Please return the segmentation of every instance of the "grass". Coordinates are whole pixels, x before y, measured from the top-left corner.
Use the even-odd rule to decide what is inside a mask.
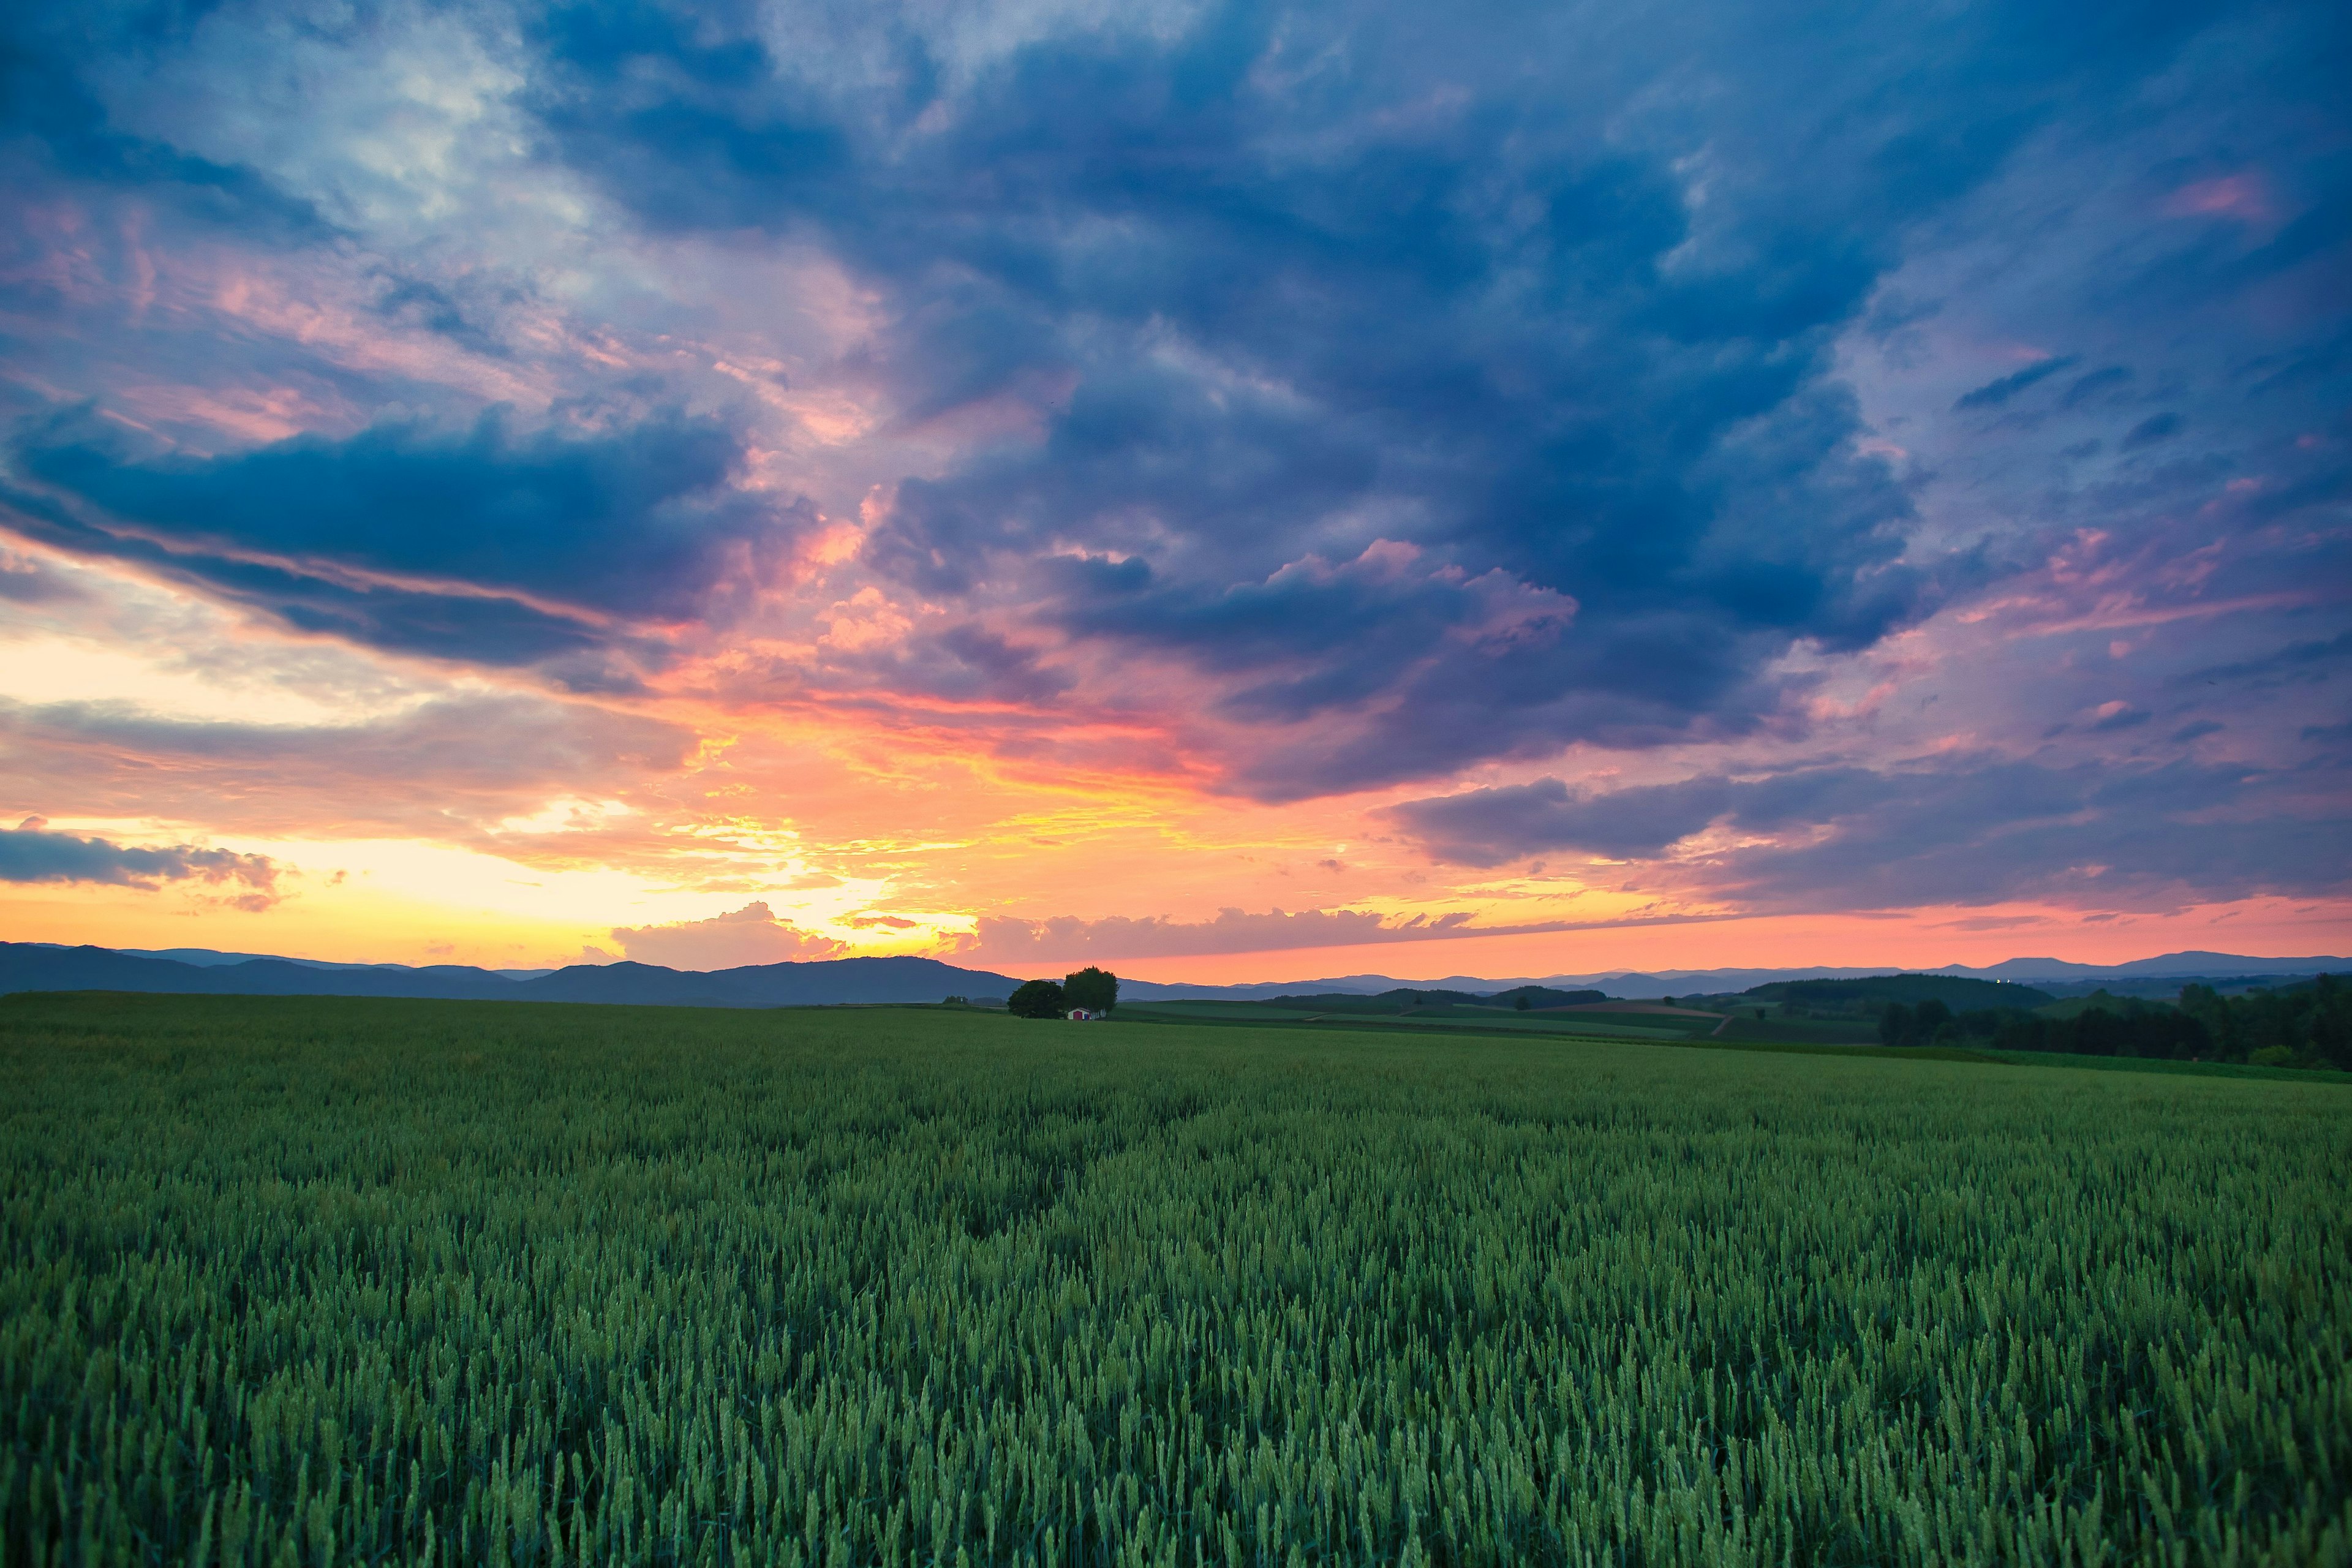
[[[1717,1038],[1728,1040],[1805,1044],[1844,1044],[1864,1045],[1879,1043],[1876,1022],[1837,1019],[1769,1017],[1759,1021],[1750,1014],[1735,1013]]]
[[[1589,1016],[1447,1006],[1432,1007],[1402,1013],[1332,1012],[1248,1003],[1205,1001],[1157,1001],[1119,1005],[1115,1022],[1238,1024],[1349,1033],[1398,1029],[1445,1033],[1531,1032],[1577,1037],[1678,1041],[1715,1026],[1713,1019],[1696,1026],[1663,1019],[1657,1015]]]
[[[1306,1016],[1299,1010],[1276,1007],[1255,1002],[1181,999],[1175,1000],[1120,1004],[1117,1011],[1119,1016],[1129,1020],[1145,1017],[1189,1022],[1300,1022]]]
[[[2202,1078],[2254,1079],[2296,1082],[2325,1087],[2352,1087],[2352,1075],[2323,1068],[2261,1066],[2245,1063],[2207,1062],[2001,1050],[1988,1048],[1976,1053],[1980,1058],[2018,1065],[2061,1067],[2095,1070],[2162,1074]]]
[[[79,996],[0,1002],[0,1559],[9,1562],[532,1563],[2346,1563],[2352,1544],[2352,1098],[2319,1083],[1691,1045],[1663,1049],[1559,1037],[1188,1025],[1071,1026],[951,1009],[710,1010],[278,998]]]

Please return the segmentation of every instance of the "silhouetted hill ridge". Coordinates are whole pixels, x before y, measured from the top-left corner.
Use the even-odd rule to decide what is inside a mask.
[[[763,1006],[938,1001],[947,994],[1006,995],[1019,982],[991,972],[966,969],[922,957],[873,957],[748,966],[711,972],[680,971],[630,962],[567,967],[535,978],[514,979],[469,966],[321,968],[277,957],[202,965],[94,947],[0,942],[0,991],[103,990],[192,994],[289,994],[558,1001],[667,1005]]]
[[[335,994],[477,999],[526,999],[690,1005],[761,1006],[935,1001],[946,995],[1004,996],[1020,984],[1014,977],[920,957],[850,958],[695,972],[629,962],[500,972],[463,965],[335,964],[321,961],[185,949],[141,952],[36,942],[0,942],[0,991],[107,990],[193,994]],[[1449,993],[1509,1000],[1517,991],[1569,991],[1598,986],[1615,998],[1733,994],[1764,984],[1890,977],[1888,968],[1824,965],[1812,968],[1674,970],[1496,979],[1459,976],[1419,983],[1368,973],[1319,980],[1218,985],[1123,980],[1126,1000],[1309,998],[1335,994]],[[2116,965],[2075,964],[2054,959],[2020,958],[1980,968],[1952,965],[1908,973],[2013,982],[2032,977],[2062,995],[2101,982],[2153,995],[2176,990],[2180,980],[2238,977],[2237,983],[2284,984],[2319,973],[2352,972],[2352,960],[2329,957],[2275,959],[2187,951]]]

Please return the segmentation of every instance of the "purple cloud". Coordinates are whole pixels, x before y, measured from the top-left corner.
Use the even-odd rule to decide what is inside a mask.
[[[184,24],[79,4],[0,22],[0,285],[14,374],[0,385],[0,528],[297,634],[612,702],[475,697],[310,737],[72,708],[8,708],[11,777],[122,803],[210,795],[226,814],[301,813],[465,832],[549,780],[677,769],[694,744],[659,692],[700,658],[720,702],[1021,710],[1025,757],[1055,755],[1056,721],[1157,731],[1125,752],[1227,794],[1278,803],[1412,784],[1396,822],[1462,864],[1542,847],[1654,860],[1718,824],[1771,839],[1706,862],[1758,901],[1940,896],[2131,875],[2214,889],[2312,886],[2313,781],[2332,777],[2352,594],[2352,306],[2341,26],[2325,5],[1855,6],[1793,26],[1777,7],[1709,0],[1654,28],[1531,5],[1434,27],[1420,7],[1292,1],[1159,16],[845,7],[801,17],[787,48],[759,7],[457,4],[375,17],[224,5]],[[1677,747],[1683,782],[1591,795],[1563,782],[1445,793],[1483,763],[1560,771]],[[812,625],[859,593],[887,604],[898,632],[831,641]],[[53,574],[0,572],[0,600],[47,604]]]
[[[1810,768],[1744,778],[1712,775],[1608,791],[1577,790],[1558,778],[1405,802],[1390,812],[1397,826],[1439,861],[1488,868],[1535,853],[1565,851],[1650,863],[1649,879],[1685,882],[1749,909],[1773,910],[1981,903],[2024,897],[2205,901],[2266,894],[2341,894],[2352,881],[2352,865],[2327,850],[2351,828],[2338,765],[2314,775],[2178,762],[2120,768],[2105,764],[2058,765],[1977,755],[1883,768]],[[1714,828],[1728,830],[1730,847],[1668,853]]]

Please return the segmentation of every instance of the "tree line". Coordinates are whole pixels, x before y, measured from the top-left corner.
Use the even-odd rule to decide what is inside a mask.
[[[1988,1046],[1996,1049],[2309,1067],[2327,1066],[2352,1071],[2352,986],[2326,973],[2308,985],[2224,996],[2208,984],[2185,985],[2176,1007],[2114,997],[2115,1007],[2096,1004],[2068,1018],[2005,1008],[1955,1011],[1940,1001],[1890,1005],[1879,1015],[1879,1037],[1889,1046]]]
[[[1008,1010],[1017,1016],[1032,1018],[1062,1018],[1081,1007],[1092,1015],[1107,1014],[1116,1007],[1118,982],[1116,975],[1097,966],[1090,965],[1066,976],[1059,983],[1047,979],[1030,980],[1016,988],[1007,1002]]]

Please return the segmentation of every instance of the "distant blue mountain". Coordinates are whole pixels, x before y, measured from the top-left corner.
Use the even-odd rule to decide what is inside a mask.
[[[343,995],[747,1007],[938,1001],[947,994],[1003,998],[1019,984],[1008,977],[918,957],[862,958],[759,965],[709,972],[686,972],[632,963],[572,966],[524,979],[461,965],[332,967],[272,957],[236,958],[205,964],[84,946],[0,942],[0,991],[101,990],[172,994]]]
[[[163,950],[117,949],[112,951],[131,956],[170,960],[203,967],[211,967],[267,959],[324,969],[358,969],[404,966],[347,963],[284,957],[278,955],[245,952],[233,952],[200,948],[175,948]],[[49,947],[59,944],[33,944]]]
[[[626,962],[542,971],[494,971],[462,965],[348,964],[194,949],[143,952],[0,942],[0,993],[38,990],[105,990],[181,994],[392,996],[749,1007],[937,1001],[950,994],[987,999],[1009,996],[1018,979],[919,957],[852,958],[693,972]],[[1769,982],[1808,978],[1852,978],[1897,973],[1895,965],[1769,969],[1624,971],[1498,979],[1462,976],[1418,981],[1375,974],[1221,986],[1122,979],[1120,994],[1129,1000],[1246,999],[1288,994],[1378,994],[1403,987],[1488,994],[1520,986],[1596,987],[1620,998],[1728,994]],[[2079,964],[2055,959],[2021,958],[1980,968],[1957,964],[1915,972],[2042,983],[2279,976],[2352,972],[2352,958],[2323,957],[2276,959],[2188,951],[2116,965]]]
[[[2352,964],[2352,959],[2337,956],[2265,958],[2198,951],[2185,951],[2115,965],[2093,965],[2047,958],[2019,958],[1979,969],[1955,965],[1937,972],[2006,980],[2189,977],[2222,975],[2309,974],[2322,972],[2341,973]]]
[[[214,967],[265,959],[330,970],[375,969],[409,969],[413,966],[386,963],[349,963],[198,948],[174,948],[160,950],[121,949],[107,950],[132,956],[173,960],[201,967]],[[530,979],[555,973],[553,966],[498,969],[484,972],[511,979]],[[58,948],[66,944],[36,943],[26,945]]]
[[[1901,965],[1883,964],[1764,968],[1667,969],[1645,972],[1623,970],[1498,978],[1461,975],[1417,979],[1363,974],[1223,986],[1121,981],[1121,994],[1138,999],[1253,999],[1287,994],[1379,994],[1402,987],[1489,994],[1531,985],[1565,989],[1597,987],[1618,998],[1637,999],[1688,994],[1725,995],[1772,982],[1805,979],[1849,979],[1904,973]],[[2036,984],[2134,980],[2295,977],[2352,972],[2352,959],[2335,957],[2264,958],[2188,951],[2111,966],[2042,958],[2020,958],[1980,968],[1956,964],[1907,972]]]

